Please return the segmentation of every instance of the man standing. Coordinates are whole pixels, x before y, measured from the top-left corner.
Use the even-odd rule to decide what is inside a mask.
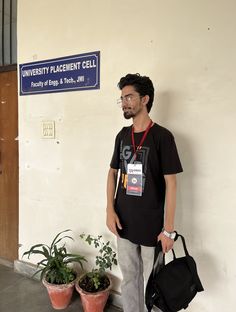
[[[174,219],[176,203],[176,173],[183,172],[173,136],[170,131],[153,122],[149,116],[154,97],[154,88],[152,82],[148,77],[137,74],[129,74],[121,78],[118,84],[122,94],[118,101],[121,105],[125,119],[133,119],[133,125],[122,129],[116,137],[114,151],[108,175],[107,188],[107,225],[110,231],[117,236],[118,258],[123,277],[121,288],[124,312],[144,312],[144,281],[147,281],[153,266],[154,250],[157,241],[161,240],[163,252],[167,252],[173,247],[174,239]],[[117,191],[116,186],[118,171],[120,169],[120,176]]]

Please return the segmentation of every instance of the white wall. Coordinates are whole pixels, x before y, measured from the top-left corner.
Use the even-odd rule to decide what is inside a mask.
[[[175,135],[184,170],[183,174],[179,175],[178,206],[176,228],[186,236],[190,252],[196,260],[205,291],[195,298],[188,311],[195,312],[206,312],[234,311],[234,293],[236,279],[234,260],[236,256],[235,223],[236,194],[235,189],[235,121],[236,106],[235,85],[236,49],[235,36],[236,22],[235,18],[236,2],[214,0],[165,0],[127,1],[95,0],[43,0],[39,1],[21,0],[18,5],[18,64],[23,63],[94,51],[101,51],[101,90],[25,96],[19,96],[20,197],[20,242],[22,246],[20,254],[31,245],[38,242],[49,242],[58,231],[68,228],[73,230],[75,238],[83,231],[93,234],[101,234],[115,242],[105,227],[105,196],[106,176],[113,148],[115,134],[126,124],[116,103],[119,93],[116,85],[121,76],[129,72],[149,75],[156,86],[156,99],[151,115],[154,120],[170,129]],[[41,122],[45,118],[56,122],[56,140],[41,140]],[[113,273],[117,278],[114,288],[119,290],[120,271],[116,269]],[[83,244],[76,242],[73,248],[77,251],[84,249]]]

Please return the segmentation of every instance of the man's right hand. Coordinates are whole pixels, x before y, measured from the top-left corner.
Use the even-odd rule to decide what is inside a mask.
[[[118,237],[119,237],[119,235],[117,231],[117,228],[121,230],[122,228],[118,217],[114,210],[115,209],[107,209],[107,217],[106,224],[108,228],[112,233]]]

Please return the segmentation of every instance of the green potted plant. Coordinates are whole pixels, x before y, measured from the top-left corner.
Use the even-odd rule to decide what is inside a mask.
[[[65,244],[66,243],[62,244],[65,239],[73,240],[72,236],[62,235],[72,230],[66,230],[57,234],[50,245],[42,244],[38,244],[34,245],[27,251],[23,253],[23,257],[27,255],[29,260],[30,256],[35,254],[43,256],[43,259],[37,263],[38,269],[35,273],[34,276],[40,272],[40,278],[47,289],[53,308],[58,309],[62,309],[66,308],[69,304],[71,299],[77,275],[76,272],[71,265],[73,263],[78,263],[82,269],[82,262],[87,260],[84,257],[78,254],[74,254],[68,253]]]
[[[108,298],[112,285],[111,280],[109,276],[106,272],[109,268],[111,271],[113,264],[117,265],[116,253],[111,246],[109,241],[105,243],[101,235],[94,237],[90,235],[81,234],[80,237],[84,240],[90,245],[92,245],[98,250],[98,254],[95,258],[95,267],[90,271],[82,275],[77,281],[75,285],[76,289],[79,293],[81,297],[82,305],[85,312],[102,312],[104,308]]]

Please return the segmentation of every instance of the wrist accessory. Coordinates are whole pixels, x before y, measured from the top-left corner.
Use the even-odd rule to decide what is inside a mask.
[[[164,229],[163,228],[162,232],[165,236],[169,238],[174,240],[176,236],[176,232],[175,231],[171,232],[169,232]]]

